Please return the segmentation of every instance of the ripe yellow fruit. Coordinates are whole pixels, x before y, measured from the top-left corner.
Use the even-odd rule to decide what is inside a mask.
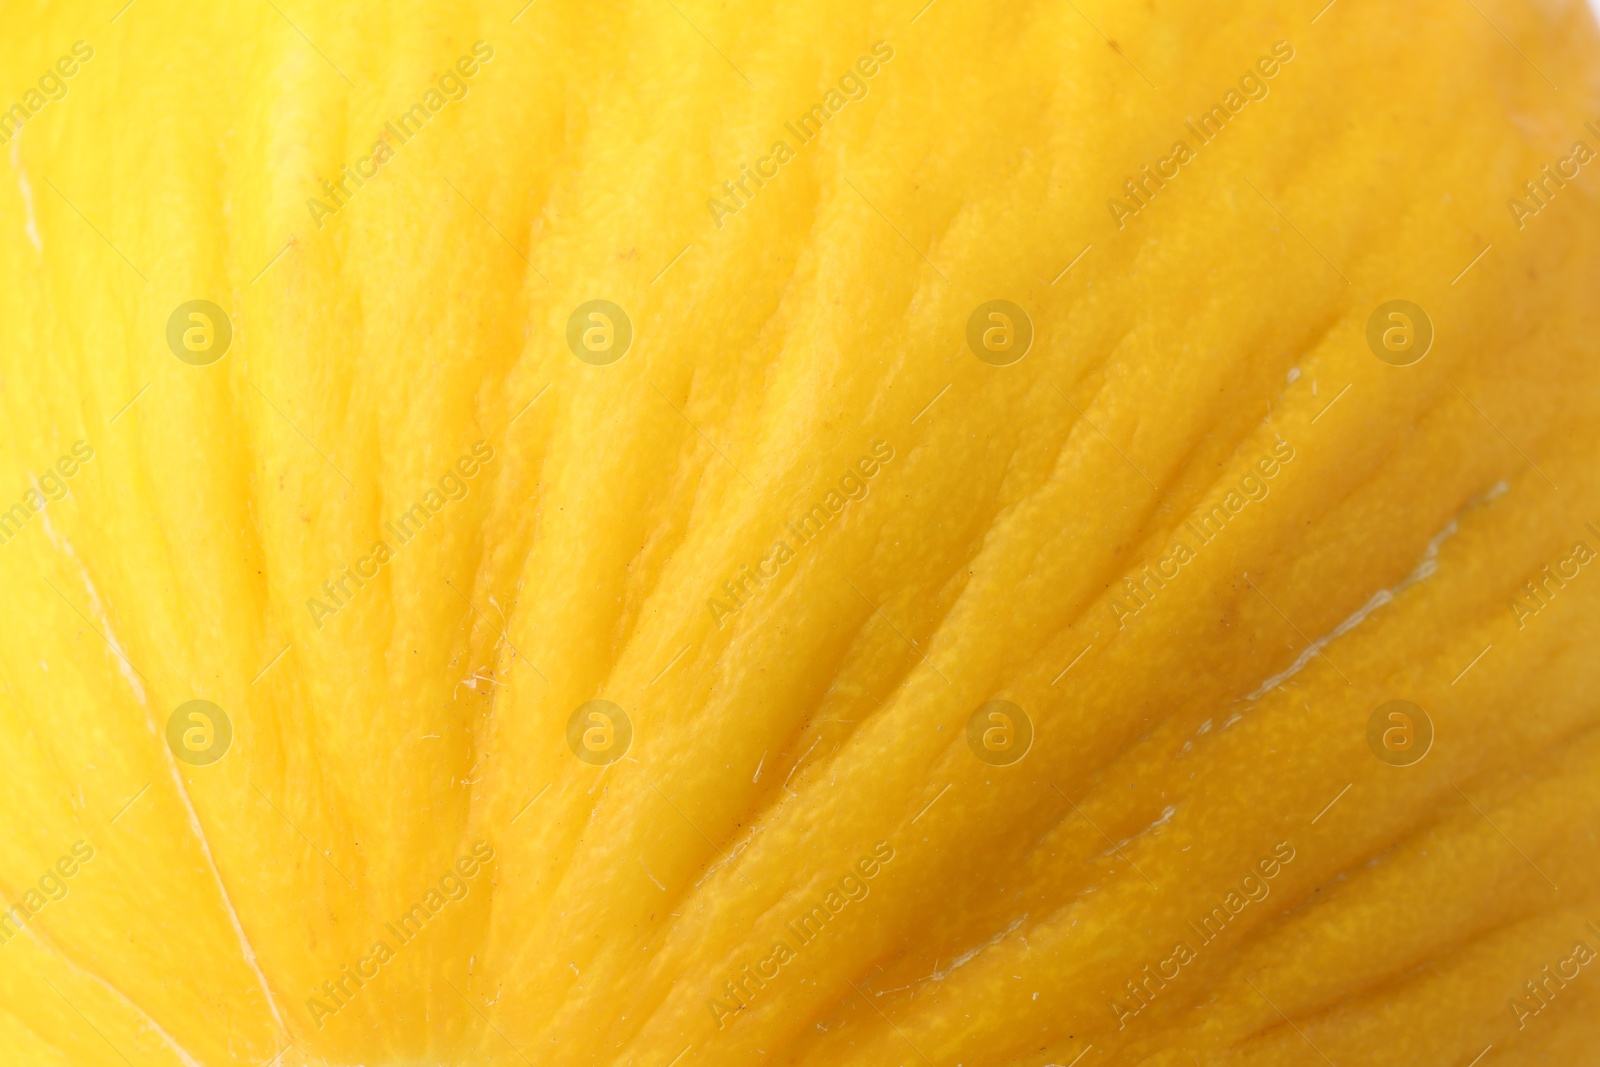
[[[26,1065],[1057,1065],[1578,1063],[1600,1037],[1598,573],[1600,61],[1593,17],[1577,2],[1003,4],[418,2],[22,3],[0,42],[0,260],[0,576],[9,622],[1,635],[0,1060]]]

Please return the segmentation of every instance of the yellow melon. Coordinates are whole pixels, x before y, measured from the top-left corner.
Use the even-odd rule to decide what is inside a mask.
[[[1200,4],[715,2],[80,3],[14,3],[0,45],[0,401],[1,776],[0,1061],[33,1065],[829,1065],[1539,1064],[1592,1062],[1600,1025],[1600,655],[1600,341],[1600,38],[1576,0]]]

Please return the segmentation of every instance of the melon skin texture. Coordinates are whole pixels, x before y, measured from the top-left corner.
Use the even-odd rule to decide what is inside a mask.
[[[1600,222],[1589,152],[1600,149],[1600,41],[1582,4],[1199,4],[617,4],[101,5],[28,1],[7,12],[0,196],[0,577],[10,621],[1,634],[0,1047],[22,1064],[546,1065],[1191,1065],[1585,1062],[1600,1034],[1600,779],[1597,346]],[[1392,300],[1420,307],[1432,334],[1423,357],[1382,347]],[[987,311],[998,300],[1026,314],[1027,352],[983,348]],[[1428,724],[1432,746],[1405,767],[1381,738]],[[1422,710],[1404,723],[1373,714],[1395,700]]]

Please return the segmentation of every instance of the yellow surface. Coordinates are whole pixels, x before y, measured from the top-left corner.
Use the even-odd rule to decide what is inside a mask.
[[[8,4],[0,128],[0,507],[19,505],[0,551],[1,892],[15,909],[0,946],[0,1061],[6,1064],[633,1065],[1462,1064],[1588,1063],[1600,1030],[1600,841],[1600,573],[1600,356],[1597,32],[1576,0],[1289,3],[709,3],[191,3]],[[1368,717],[1390,699],[1420,705],[1437,734],[1422,762],[1390,767],[1367,746]],[[1391,299],[1420,304],[1436,333],[1422,361],[1395,367],[1368,350],[1368,317]],[[1036,733],[1021,762],[992,767],[967,747],[968,717],[991,699],[1018,704]],[[1034,335],[1022,361],[994,367],[967,347],[968,317],[991,299],[1024,308]],[[626,758],[602,767],[574,758],[567,720],[591,699],[621,706],[634,732]],[[234,736],[217,763],[180,762],[167,720],[192,699],[223,708]],[[624,308],[633,340],[616,362],[574,357],[567,319],[592,299]],[[205,366],[205,318],[167,327],[175,308],[200,299],[224,309],[232,343]],[[1216,106],[1227,123],[1207,144],[1188,127]],[[1219,505],[1226,525],[1206,543],[1187,531]],[[790,926],[819,906],[826,923],[806,941]],[[389,531],[407,512],[427,522],[408,540]]]

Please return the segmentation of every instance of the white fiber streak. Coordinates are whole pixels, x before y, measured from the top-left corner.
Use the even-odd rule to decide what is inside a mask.
[[[928,978],[934,981],[942,981],[952,972],[974,959],[984,951],[997,945],[1021,926],[1028,916],[1025,912],[1005,928],[987,941],[957,956],[943,971],[936,969]]]
[[[42,242],[38,232],[34,212],[34,204],[31,186],[21,162],[19,151],[21,138],[20,134],[11,142],[10,161],[18,176],[18,182],[25,210],[26,219],[25,232],[36,251],[42,254]]]
[[[22,927],[37,946],[51,953],[77,974],[97,983],[133,1012],[170,1047],[186,1067],[203,1067],[177,1040],[139,1005],[106,978],[81,966],[51,941],[45,939],[29,924]]]
[[[1468,511],[1503,494],[1507,489],[1506,483],[1500,482],[1485,493],[1473,499],[1430,540],[1420,560],[1410,573],[1394,587],[1375,592],[1363,606],[1327,634],[1311,643],[1288,668],[1264,681],[1257,689],[1242,699],[1249,701],[1257,700],[1298,673],[1330,643],[1352,630],[1378,609],[1394,600],[1404,590],[1429,578],[1437,571],[1437,556],[1442,545],[1458,531],[1460,518]]]
[[[282,1031],[287,1033],[287,1027],[251,944],[234,907],[202,826],[174,757],[163,742],[161,749],[166,767],[177,794],[183,803],[190,829],[196,838],[215,882],[245,961],[258,982],[274,1020]],[[100,625],[105,638],[115,652],[123,675],[145,713],[147,727],[154,737],[162,737],[162,732],[152,716],[145,692],[123,651],[105,612],[89,573],[65,538],[58,537],[45,517],[44,527],[52,543],[75,563],[89,598],[91,612]]]

